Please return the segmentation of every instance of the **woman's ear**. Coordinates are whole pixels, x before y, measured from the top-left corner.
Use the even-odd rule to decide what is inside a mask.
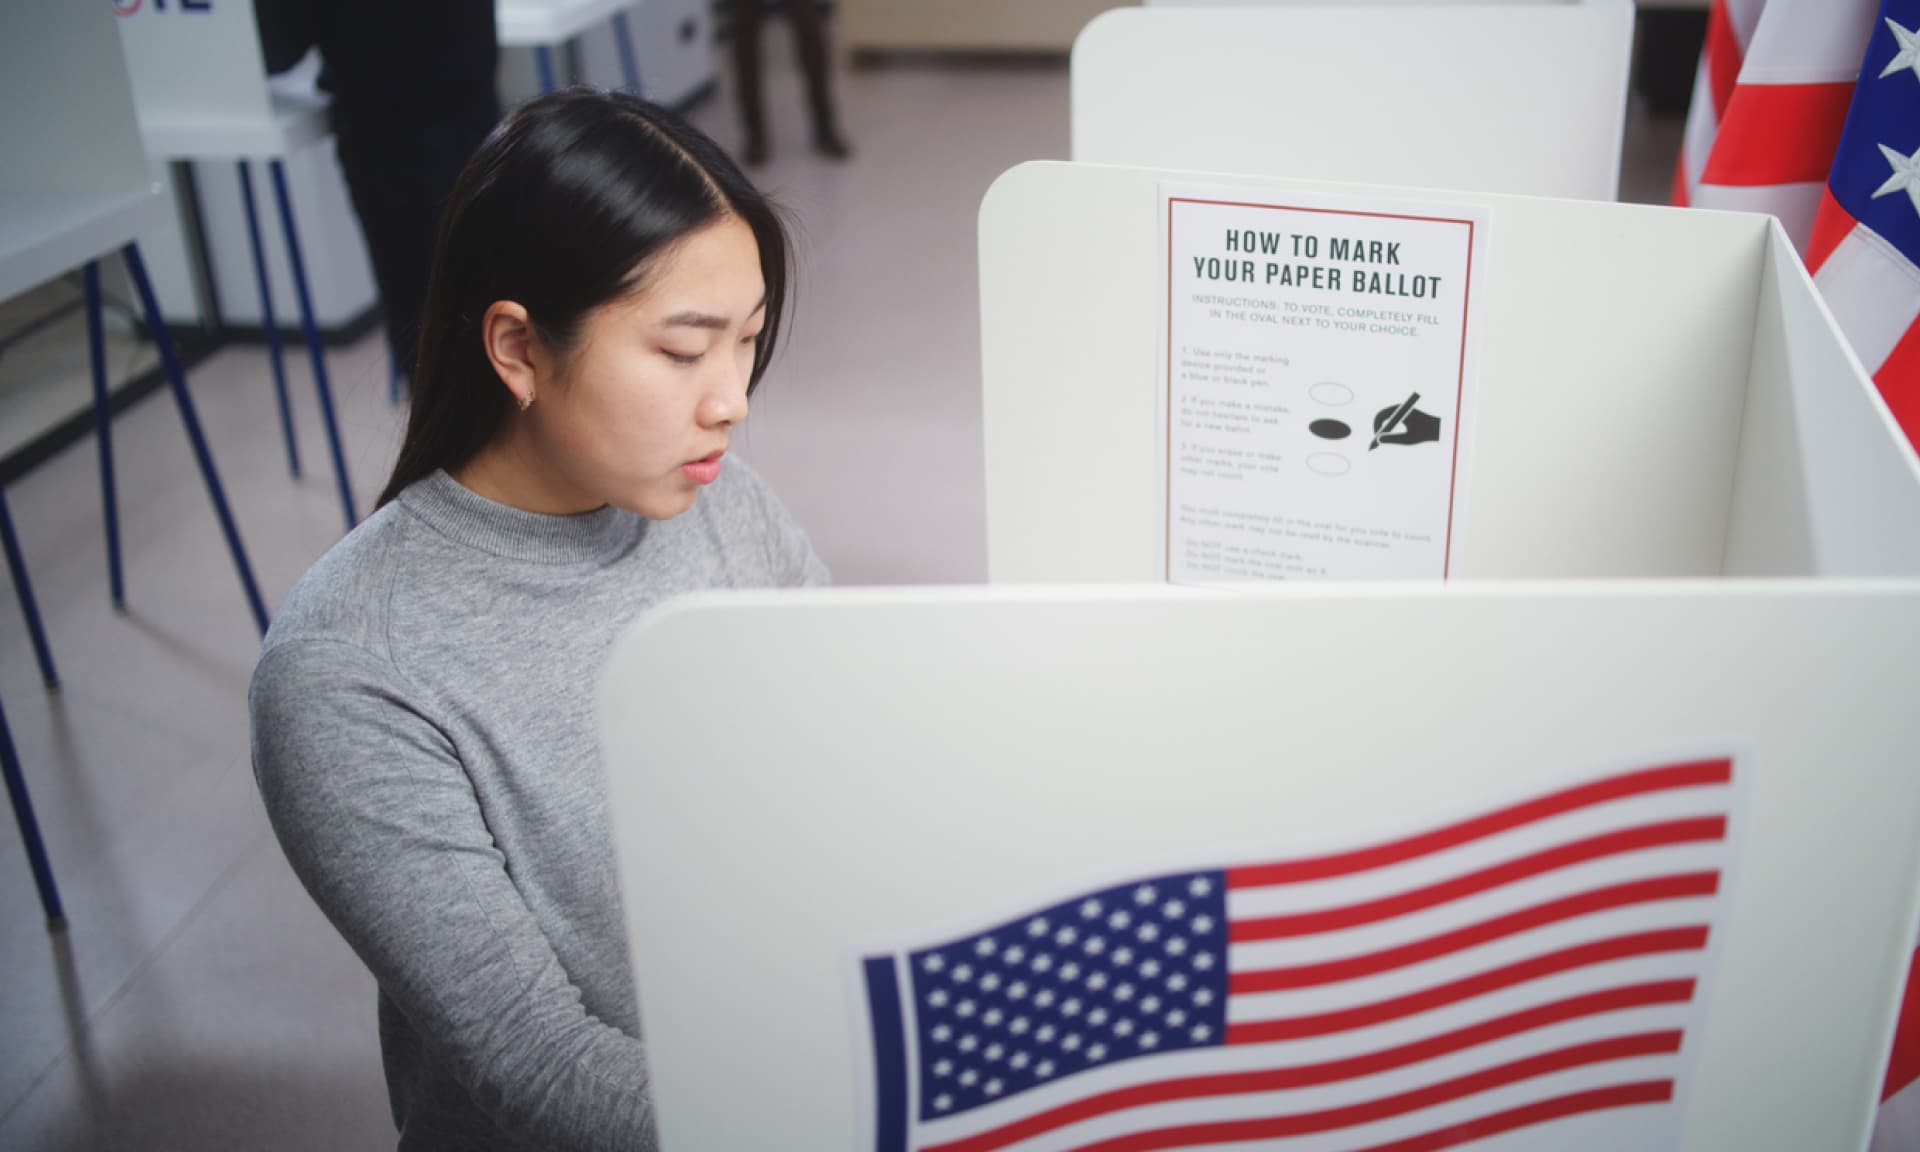
[[[518,408],[525,410],[535,399],[537,385],[543,377],[545,355],[526,309],[516,302],[503,300],[490,305],[482,318],[481,335],[486,354],[497,375],[513,395]]]

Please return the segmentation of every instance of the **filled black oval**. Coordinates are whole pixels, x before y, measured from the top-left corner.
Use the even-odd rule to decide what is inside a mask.
[[[1331,440],[1341,440],[1346,438],[1352,433],[1349,425],[1341,421],[1332,419],[1323,419],[1312,422],[1309,426],[1309,430],[1315,435],[1321,438]]]

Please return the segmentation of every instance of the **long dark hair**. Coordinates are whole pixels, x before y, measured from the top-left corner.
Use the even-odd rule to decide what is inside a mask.
[[[503,119],[468,162],[455,187],[442,220],[421,328],[409,426],[380,505],[437,468],[458,468],[490,441],[507,417],[510,397],[486,358],[479,324],[491,303],[507,299],[524,305],[541,340],[562,353],[571,346],[587,313],[632,291],[653,259],[699,228],[731,215],[746,222],[756,239],[768,299],[748,391],[756,387],[775,348],[788,295],[789,239],[778,212],[716,143],[673,113],[624,93],[574,89],[535,98]]]

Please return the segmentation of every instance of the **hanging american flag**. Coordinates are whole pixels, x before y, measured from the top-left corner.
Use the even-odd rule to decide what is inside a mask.
[[[1877,385],[1909,440],[1920,446],[1920,298],[1920,0],[1883,0],[1867,46],[1846,123],[1805,254],[1807,266],[1843,333]]]
[[[873,1146],[877,1152],[987,1152],[998,1149],[1121,1152],[1228,1145],[1379,1152],[1442,1148],[1525,1129],[1553,1148],[1674,1147],[1684,1091],[1702,1022],[1714,926],[1722,915],[1736,793],[1732,761],[1713,758],[1605,776],[1395,839],[1309,858],[1172,872],[1086,890],[960,937],[863,960],[873,1048]]]

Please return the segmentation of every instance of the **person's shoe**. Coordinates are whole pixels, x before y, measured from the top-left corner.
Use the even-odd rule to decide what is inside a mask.
[[[814,132],[813,146],[816,153],[828,159],[836,161],[846,161],[852,157],[852,149],[845,139],[833,128]]]

